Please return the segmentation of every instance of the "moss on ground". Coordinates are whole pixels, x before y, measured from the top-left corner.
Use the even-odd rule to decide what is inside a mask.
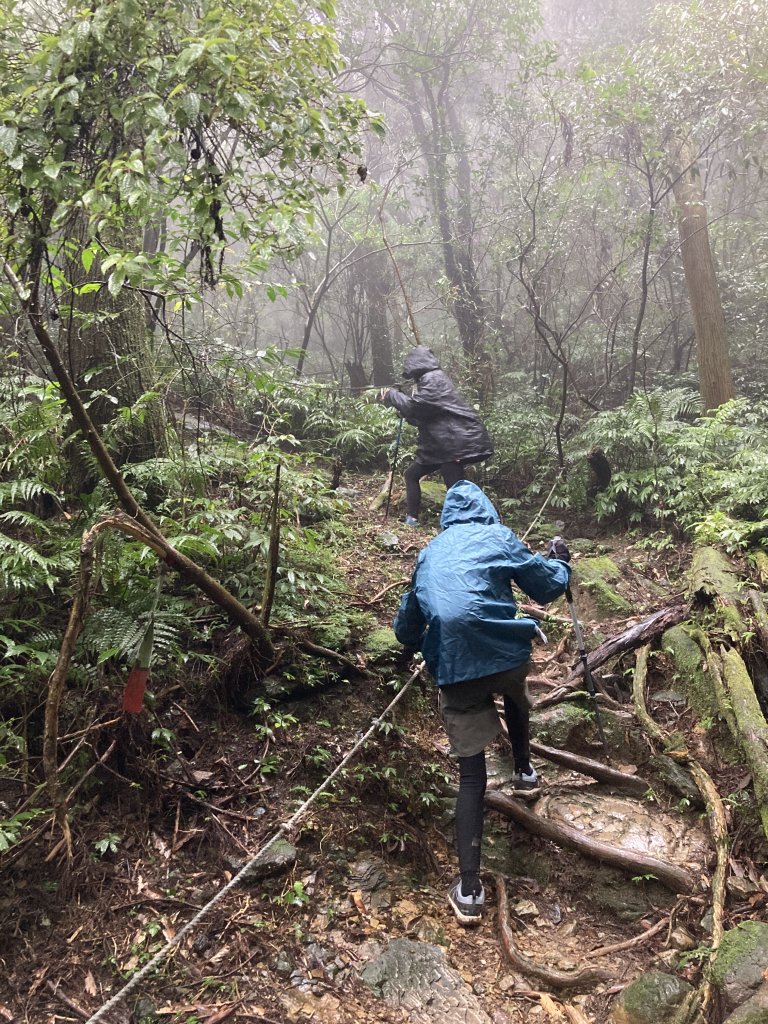
[[[367,659],[373,662],[395,657],[402,652],[402,647],[396,638],[391,628],[387,627],[380,627],[367,634],[363,639],[362,648]]]
[[[667,630],[663,635],[662,642],[663,650],[672,660],[674,668],[673,681],[676,688],[682,692],[699,718],[715,718],[718,714],[718,704],[711,677],[706,665],[706,658],[695,638],[695,631],[683,625],[677,625]]]
[[[579,561],[575,568],[575,579],[579,587],[589,593],[598,608],[603,612],[609,615],[623,614],[630,615],[633,610],[631,604],[619,594],[610,584],[620,580],[620,571],[617,565],[609,556],[601,556],[585,558]]]

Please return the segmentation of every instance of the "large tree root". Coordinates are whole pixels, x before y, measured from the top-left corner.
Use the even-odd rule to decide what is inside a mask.
[[[768,725],[759,704],[753,683],[746,665],[737,650],[721,648],[720,659],[722,666],[722,675],[736,730],[734,737],[742,752],[752,774],[753,786],[764,833],[768,838]]]
[[[583,855],[636,875],[653,875],[663,884],[675,893],[690,893],[696,888],[696,881],[688,871],[669,862],[636,852],[615,847],[591,838],[573,827],[547,819],[525,808],[519,801],[495,791],[488,791],[485,796],[485,804],[515,821],[530,833],[552,841],[559,845],[575,850]]]
[[[639,776],[631,775],[609,767],[598,761],[556,748],[552,748],[532,741],[529,746],[532,752],[547,760],[593,778],[609,785],[643,795],[651,788],[648,781]]]
[[[511,966],[521,973],[552,989],[562,990],[571,989],[587,990],[596,984],[610,980],[613,975],[602,969],[590,967],[572,972],[564,972],[543,966],[520,952],[515,942],[509,916],[508,901],[504,879],[498,873],[495,877],[498,902],[498,923],[502,947]]]
[[[691,773],[707,807],[708,821],[716,852],[716,864],[711,883],[713,920],[710,960],[712,965],[723,934],[729,849],[727,825],[724,806],[714,782],[701,764],[687,753],[675,750],[665,732],[649,715],[645,701],[645,689],[649,648],[647,644],[638,652],[633,681],[633,698],[635,711],[640,722],[653,740],[662,747],[667,755],[684,764]],[[689,1016],[699,1007],[706,1014],[713,993],[708,971],[696,999],[685,1012]]]

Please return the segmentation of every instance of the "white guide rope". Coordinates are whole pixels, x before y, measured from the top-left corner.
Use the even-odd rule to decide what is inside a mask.
[[[333,771],[296,811],[289,820],[282,824],[274,835],[223,888],[219,891],[113,996],[87,1020],[85,1024],[96,1024],[105,1020],[108,1013],[125,999],[167,956],[170,951],[179,944],[218,903],[248,875],[257,860],[283,836],[289,834],[305,812],[328,787],[366,742],[387,715],[401,699],[414,681],[422,672],[425,666],[422,662],[395,697]]]

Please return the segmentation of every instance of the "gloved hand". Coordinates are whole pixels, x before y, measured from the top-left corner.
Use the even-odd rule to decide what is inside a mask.
[[[571,554],[564,540],[561,536],[555,536],[549,543],[547,551],[547,558],[555,558],[565,562],[569,563],[571,559]]]

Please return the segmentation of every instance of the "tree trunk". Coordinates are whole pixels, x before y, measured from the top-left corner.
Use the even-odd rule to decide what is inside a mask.
[[[459,156],[460,167],[457,181],[459,192],[456,207],[449,200],[448,159],[451,152],[460,152],[462,143],[447,127],[443,108],[444,96],[436,97],[427,76],[422,76],[421,83],[430,119],[431,131],[425,122],[422,111],[416,103],[411,103],[410,110],[413,126],[422,147],[427,167],[428,188],[439,231],[446,275],[453,294],[452,307],[464,353],[473,372],[485,362],[486,355],[484,346],[485,312],[471,249],[472,232],[471,197],[465,192],[471,175],[466,156]]]
[[[387,298],[392,290],[392,279],[387,263],[387,256],[383,253],[374,253],[360,263],[360,281],[367,299],[368,325],[372,364],[372,378],[374,386],[383,387],[392,385],[396,382],[391,337],[389,326],[387,308]]]
[[[114,296],[109,293],[106,283],[110,271],[103,271],[97,256],[86,273],[80,261],[79,256],[66,267],[66,275],[73,289],[70,308],[64,310],[63,324],[59,336],[59,348],[74,384],[80,393],[97,392],[89,407],[90,418],[99,429],[111,424],[122,410],[135,409],[143,396],[152,390],[156,379],[144,301],[139,293],[124,289]],[[164,419],[159,399],[148,401],[120,427],[117,438],[111,446],[118,464],[128,461],[142,461],[163,454],[165,450]],[[100,289],[78,294],[75,289],[101,281]],[[135,251],[140,252],[142,241],[137,228],[135,233]],[[129,239],[121,239],[121,245],[131,245]]]
[[[712,410],[735,397],[728,352],[726,327],[709,239],[706,207],[704,201],[700,177],[689,146],[683,144],[679,156],[679,168],[674,171],[676,175],[673,191],[677,203],[678,227],[685,278],[696,336],[701,397],[705,410]]]

